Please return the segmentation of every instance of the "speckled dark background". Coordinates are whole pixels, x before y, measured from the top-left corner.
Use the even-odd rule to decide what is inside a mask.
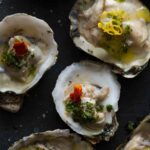
[[[74,45],[69,35],[69,24],[68,16],[69,12],[75,1],[76,0],[4,0],[0,1],[0,20],[7,15],[15,13],[22,12],[37,16],[38,17],[45,20],[51,27],[54,31],[55,35],[55,39],[58,43],[59,55],[56,65],[49,70],[45,74],[38,84],[32,89],[28,93],[29,97],[26,97],[23,107],[21,111],[15,114],[13,114],[0,110],[0,150],[7,150],[10,145],[15,141],[34,132],[40,131],[51,130],[59,128],[61,129],[68,128],[61,120],[57,113],[56,113],[54,104],[52,98],[51,93],[54,87],[57,78],[59,74],[66,66],[71,64],[72,62],[79,61],[83,59],[95,59],[90,56],[79,50]],[[125,79],[119,76],[119,80],[122,86],[121,95],[120,99],[119,104],[118,120],[120,124],[119,128],[116,134],[110,142],[104,142],[97,145],[96,148],[98,150],[102,149],[109,150],[114,150],[118,144],[122,143],[125,138],[129,134],[126,129],[127,122],[130,121],[138,122],[146,115],[150,112],[150,64],[139,76],[133,79]],[[149,0],[143,0],[143,1],[150,9],[150,4]]]

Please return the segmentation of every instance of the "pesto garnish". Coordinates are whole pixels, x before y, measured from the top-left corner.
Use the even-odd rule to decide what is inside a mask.
[[[123,40],[124,43],[122,43],[122,47],[121,50],[125,53],[127,53],[130,46],[128,45],[127,40],[130,35],[132,31],[131,27],[128,25],[124,27]]]
[[[79,111],[79,103],[75,103],[70,100],[67,100],[65,101],[66,111],[72,114],[78,111]]]
[[[95,121],[96,119],[95,112],[95,108],[93,104],[88,102],[84,103],[82,103],[81,106],[82,111],[81,116],[82,117],[84,121]]]
[[[129,48],[129,45],[125,42],[126,43],[122,44],[121,48],[122,52],[127,53]]]
[[[126,27],[125,25],[124,32],[124,33],[126,36],[130,34],[132,31],[131,27],[128,25]]]

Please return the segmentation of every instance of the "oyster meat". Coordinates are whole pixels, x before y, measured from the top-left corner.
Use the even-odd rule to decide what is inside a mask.
[[[102,140],[110,141],[109,140],[114,134],[118,127],[118,123],[116,117],[116,113],[118,110],[118,102],[120,95],[120,85],[117,80],[115,76],[111,72],[110,68],[103,64],[96,63],[92,61],[83,61],[79,63],[74,63],[66,68],[59,76],[54,89],[52,93],[56,109],[63,121],[71,128],[76,132],[81,135],[85,136],[88,140],[94,144],[99,142]]]
[[[124,144],[120,145],[117,149],[118,150],[149,150],[150,148],[150,115],[148,115],[133,132],[129,140],[129,141]]]
[[[144,68],[148,62],[150,58],[150,14],[149,9],[145,6],[138,0],[121,0],[123,1],[117,0],[78,0],[71,11],[69,16],[71,23],[70,29],[71,35],[76,46],[91,55],[96,57],[101,60],[107,63],[112,64],[112,68],[115,72],[120,74],[127,78],[132,78],[139,74]]]
[[[14,145],[7,150],[94,150],[90,144],[89,143],[82,140],[81,139],[80,137],[75,134],[70,133],[69,130],[59,130],[58,128],[58,130],[42,132],[43,133],[36,133],[22,139],[14,143]]]
[[[0,22],[0,107],[9,111],[16,112],[20,109],[22,102],[23,95],[39,81],[43,75],[49,68],[55,64],[57,57],[58,52],[57,49],[57,45],[53,37],[53,32],[47,23],[42,20],[32,16],[23,13],[14,14],[6,17]],[[6,98],[1,98],[4,96]],[[2,100],[5,99],[5,101]]]

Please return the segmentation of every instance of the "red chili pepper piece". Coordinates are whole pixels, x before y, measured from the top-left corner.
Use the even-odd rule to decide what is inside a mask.
[[[14,46],[13,47],[17,56],[25,56],[23,55],[27,54],[28,50],[27,44],[26,43],[21,41],[22,42],[15,42]]]
[[[80,102],[81,100],[82,91],[82,87],[79,83],[78,85],[75,85],[74,88],[74,92],[70,94],[70,99],[74,102]]]

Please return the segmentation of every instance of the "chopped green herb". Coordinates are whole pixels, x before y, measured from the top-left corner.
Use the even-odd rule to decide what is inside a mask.
[[[129,131],[133,131],[135,128],[135,123],[131,121],[130,122],[129,120],[128,125],[127,127]]]
[[[74,120],[78,122],[84,122],[84,123],[88,122],[92,122],[96,120],[97,118],[97,116],[95,114],[95,108],[94,104],[88,102],[84,103],[76,103],[69,100],[67,100],[65,101],[66,111],[71,114]]]
[[[104,106],[102,105],[98,105],[97,104],[96,109],[98,112],[103,112],[104,108]]]
[[[124,28],[124,33],[125,35],[129,35],[132,31],[131,27],[128,25]]]
[[[9,66],[13,66],[17,69],[20,69],[22,66],[22,64],[21,64],[19,59],[12,53],[4,52],[2,58],[2,62]]]
[[[108,112],[111,112],[113,108],[113,106],[111,105],[107,105],[106,108]]]
[[[66,100],[65,103],[66,107],[66,111],[70,113],[73,113],[79,111],[78,108],[79,110],[79,104],[77,103],[72,102],[71,100]]]

